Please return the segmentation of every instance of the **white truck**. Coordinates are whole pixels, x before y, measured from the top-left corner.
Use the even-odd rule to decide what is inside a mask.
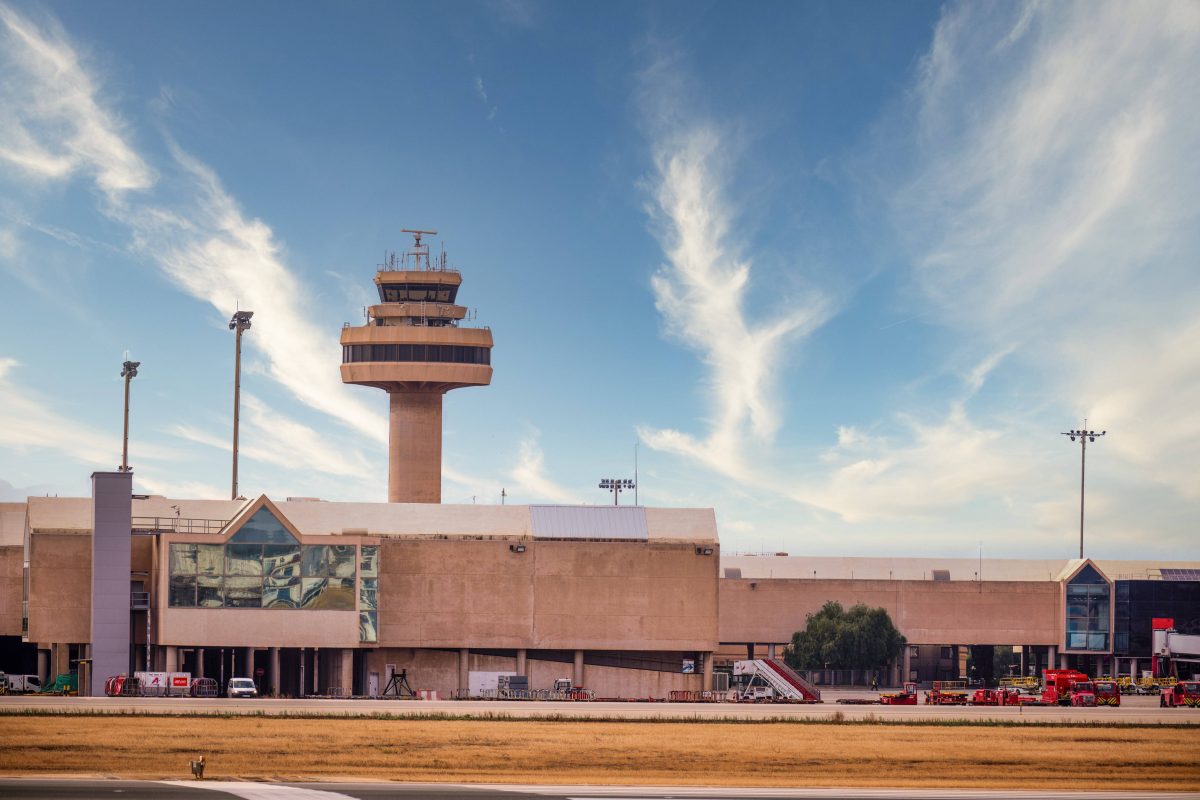
[[[14,675],[10,674],[6,676],[7,680],[7,691],[11,694],[21,694],[39,692],[42,688],[41,679],[36,675]]]

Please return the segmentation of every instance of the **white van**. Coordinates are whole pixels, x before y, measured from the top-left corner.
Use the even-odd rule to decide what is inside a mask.
[[[227,686],[226,696],[230,698],[250,698],[257,697],[257,690],[254,682],[251,678],[241,677],[234,677],[229,680]]]
[[[40,692],[42,688],[41,679],[36,675],[8,675],[8,692],[15,694]]]

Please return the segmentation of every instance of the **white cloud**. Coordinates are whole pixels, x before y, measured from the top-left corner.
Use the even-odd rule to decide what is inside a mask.
[[[651,280],[657,305],[667,333],[698,353],[708,368],[711,411],[708,435],[701,439],[677,430],[639,428],[639,437],[651,447],[696,459],[714,470],[742,481],[751,481],[752,466],[745,460],[747,438],[760,444],[770,443],[780,424],[775,378],[786,357],[786,346],[812,332],[829,317],[829,303],[817,293],[791,302],[789,311],[757,324],[747,320],[746,293],[750,282],[751,264],[737,255],[737,246],[730,238],[736,211],[722,194],[725,144],[713,128],[699,126],[682,132],[664,131],[654,145],[657,173],[652,214],[661,225],[660,236],[668,261]]]
[[[520,502],[547,502],[567,504],[578,504],[583,501],[573,492],[558,484],[546,474],[543,453],[537,442],[536,433],[521,442],[517,464],[512,469],[509,474],[515,483],[517,488],[525,497],[518,496]]]
[[[48,23],[42,28],[0,3],[0,85],[5,112],[0,118],[0,158],[28,175],[48,179],[63,178],[80,169],[91,173],[99,189],[112,196],[131,190],[148,188],[154,181],[154,173],[125,141],[123,122],[98,102],[96,84],[56,24]]]

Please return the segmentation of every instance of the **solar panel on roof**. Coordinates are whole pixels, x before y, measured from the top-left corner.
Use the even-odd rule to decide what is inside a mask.
[[[1159,570],[1161,575],[1164,580],[1200,581],[1200,569],[1184,568],[1163,568]]]

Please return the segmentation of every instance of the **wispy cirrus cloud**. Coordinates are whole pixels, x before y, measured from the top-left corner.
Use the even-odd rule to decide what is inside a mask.
[[[517,462],[509,474],[518,489],[526,496],[520,502],[547,502],[569,504],[577,504],[583,502],[577,494],[556,482],[546,473],[543,452],[538,443],[536,432],[521,441]]]
[[[752,481],[753,468],[745,460],[746,440],[769,445],[780,424],[776,380],[789,349],[825,322],[833,311],[829,299],[817,291],[789,299],[787,310],[773,314],[748,307],[752,264],[732,232],[739,210],[726,194],[732,146],[714,125],[695,121],[679,100],[687,94],[678,58],[668,56],[654,63],[642,74],[655,172],[651,185],[652,203],[648,210],[667,260],[651,280],[655,301],[667,334],[698,354],[708,369],[707,387],[710,409],[707,434],[699,437],[676,429],[639,428],[639,436],[650,447],[691,458],[720,473],[742,481]]]

